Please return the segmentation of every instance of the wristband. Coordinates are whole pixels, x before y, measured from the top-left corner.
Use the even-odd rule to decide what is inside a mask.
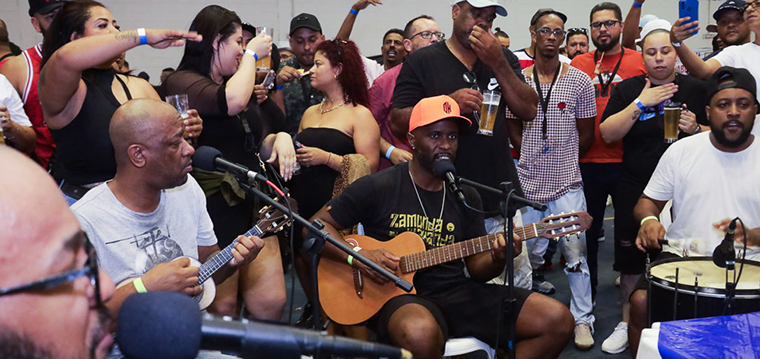
[[[696,129],[694,133],[692,134],[697,134],[701,132],[702,130],[701,126],[698,124]]]
[[[358,15],[358,11],[352,8],[349,11],[350,13],[354,15]]]
[[[645,110],[646,106],[644,106],[642,102],[638,99],[640,98],[637,98],[633,101],[636,106],[643,111]]]
[[[245,54],[251,55],[254,59],[256,61],[258,61],[258,57],[256,53],[252,50],[248,49],[246,49],[244,53]]]
[[[138,28],[137,30],[138,38],[139,36],[140,45],[144,45],[148,43],[147,40],[146,32],[145,28]]]
[[[283,89],[283,86],[276,86],[276,90],[279,91]]]
[[[391,145],[388,149],[385,154],[385,157],[390,160],[390,157],[392,153],[396,148],[395,146]]]
[[[351,266],[352,266],[353,258],[354,257],[349,255],[347,259],[348,264]]]
[[[635,1],[633,2],[633,6],[637,8],[640,8],[644,5],[641,3],[639,3]]]
[[[141,277],[139,277],[132,282],[138,294],[139,293],[146,293],[148,292],[143,283]]]
[[[676,48],[680,48],[682,44],[682,42],[671,42],[672,45]]]
[[[646,221],[653,220],[659,221],[659,218],[655,216],[647,216],[641,220],[640,226],[644,226],[643,225]]]

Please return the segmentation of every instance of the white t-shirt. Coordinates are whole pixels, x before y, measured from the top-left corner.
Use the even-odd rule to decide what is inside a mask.
[[[760,227],[760,157],[760,144],[757,137],[747,149],[736,153],[723,152],[714,147],[710,141],[710,133],[706,132],[679,140],[668,148],[661,158],[644,192],[646,196],[659,201],[673,200],[673,223],[667,228],[666,239],[673,240],[700,240],[704,242],[705,253],[695,253],[691,251],[690,255],[710,255],[724,237],[724,233],[714,228],[712,224],[726,218],[740,217],[747,229]],[[757,258],[758,253],[748,250],[747,259]]]
[[[22,101],[12,84],[8,81],[6,77],[0,74],[0,104],[4,105],[7,107],[11,120],[12,120],[22,126],[32,127],[32,125],[24,110]]]
[[[712,58],[719,62],[722,66],[728,66],[747,69],[755,79],[758,87],[760,90],[760,60],[760,47],[752,42],[743,44],[726,47],[718,54]]]
[[[206,201],[204,193],[194,178],[188,175],[188,181],[182,186],[162,191],[160,202],[156,210],[150,213],[137,213],[124,206],[115,196],[106,183],[92,189],[75,204],[71,207],[96,250],[100,266],[117,284],[129,278],[140,276],[159,264],[168,262],[182,255],[198,259],[198,246],[210,246],[217,243],[211,220],[206,209]]]
[[[385,70],[384,66],[375,61],[363,56],[361,56],[363,62],[365,67],[365,71],[368,81],[368,89],[373,84],[374,80],[382,74]]]

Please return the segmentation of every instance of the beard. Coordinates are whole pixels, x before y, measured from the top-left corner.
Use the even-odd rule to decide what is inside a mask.
[[[712,123],[710,124],[711,132],[718,143],[727,148],[737,148],[742,146],[748,139],[751,134],[754,125],[754,121],[750,122],[750,124],[745,127],[741,122],[737,121],[731,121],[724,123],[724,125],[719,127],[719,126]],[[725,134],[724,129],[727,125],[732,123],[738,123],[741,125],[742,131],[736,139],[732,140],[728,139]]]
[[[620,36],[616,37],[610,37],[610,38],[609,42],[602,44],[603,43],[598,43],[595,39],[591,38],[593,43],[597,49],[597,51],[604,52],[610,51],[612,49],[620,42]]]
[[[0,357],[4,358],[23,359],[52,359],[54,357],[48,348],[44,348],[41,344],[34,341],[26,335],[15,331],[5,326],[0,326]]]

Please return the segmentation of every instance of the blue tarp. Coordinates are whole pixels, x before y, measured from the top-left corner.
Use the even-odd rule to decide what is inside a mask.
[[[661,356],[666,359],[685,358],[705,358],[716,359],[725,358],[760,359],[760,311],[755,313],[667,322],[661,322],[658,343],[658,348]]]

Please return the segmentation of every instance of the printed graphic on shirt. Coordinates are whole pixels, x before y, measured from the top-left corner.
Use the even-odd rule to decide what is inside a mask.
[[[145,273],[157,265],[163,263],[168,262],[184,255],[180,245],[172,239],[167,227],[165,231],[157,227],[153,227],[148,231],[106,243],[107,246],[133,246],[138,249],[133,268],[140,272]]]
[[[440,247],[453,244],[455,240],[454,234],[452,233],[455,228],[454,223],[448,222],[445,227],[447,231],[443,232],[444,224],[444,219],[430,219],[424,215],[403,213],[392,213],[390,227],[389,236],[392,238],[404,232],[413,232],[420,236],[425,242],[427,247]]]

